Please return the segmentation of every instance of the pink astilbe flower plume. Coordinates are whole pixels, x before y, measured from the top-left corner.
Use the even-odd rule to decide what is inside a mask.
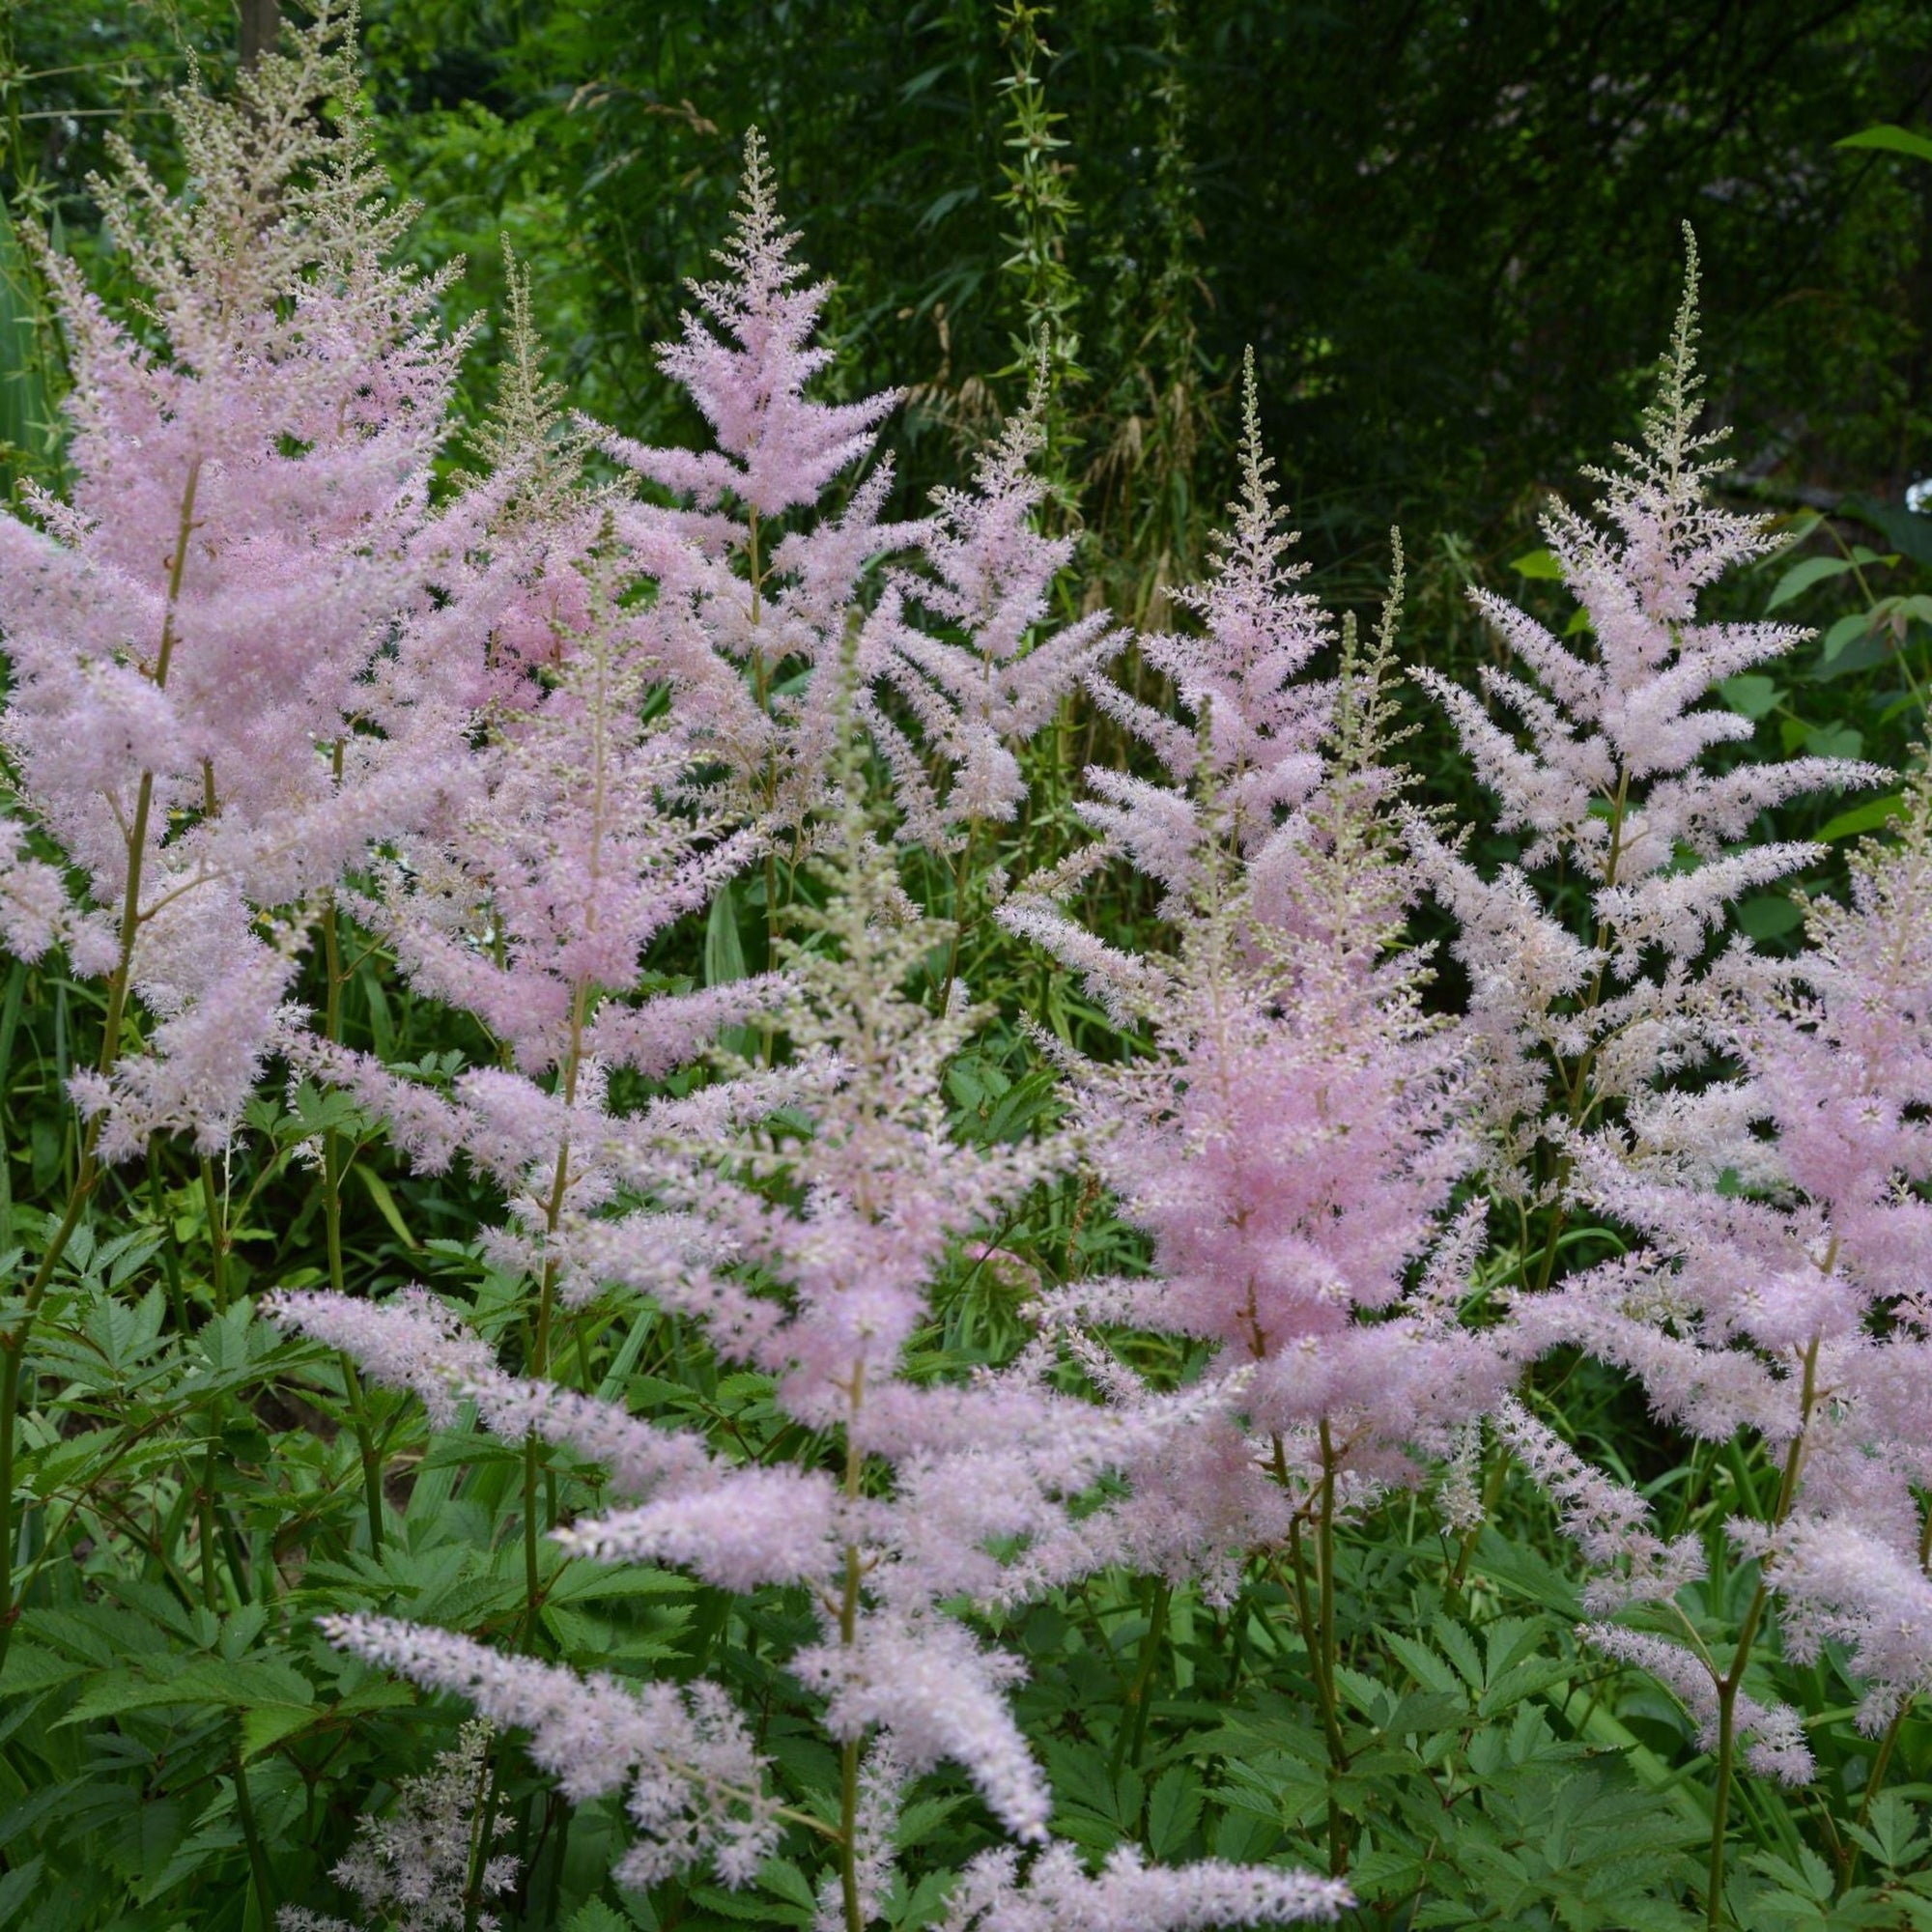
[[[1731,1526],[1782,1605],[1786,1651],[1808,1658],[1827,1637],[1844,1643],[1868,1690],[1862,1716],[1875,1729],[1893,1719],[1904,1698],[1932,1685],[1932,1458],[1924,1419],[1932,1379],[1932,985],[1924,963],[1932,921],[1932,783],[1921,773],[1909,784],[1897,837],[1856,857],[1850,904],[1816,899],[1807,906],[1808,950],[1789,964],[1735,976],[1724,984],[1723,1040],[1743,1073],[1691,1094],[1656,1094],[1634,1105],[1619,1141],[1578,1149],[1576,1189],[1585,1204],[1643,1236],[1632,1257],[1590,1269],[1518,1308],[1514,1347],[1581,1346],[1639,1379],[1660,1418],[1709,1441],[1754,1435],[1785,1472],[1770,1520]]]
[[[1212,1926],[1263,1927],[1308,1921],[1333,1922],[1354,1900],[1345,1883],[1276,1867],[1243,1867],[1209,1859],[1179,1868],[1150,1866],[1132,1845],[1115,1851],[1097,1877],[1089,1876],[1070,1848],[1056,1845],[1037,1855],[1023,1873],[1017,1855],[1008,1849],[982,1853],[971,1862],[952,1890],[939,1932],[1191,1932]]]
[[[1701,620],[1697,595],[1730,568],[1774,547],[1768,519],[1732,513],[1708,500],[1721,431],[1697,431],[1701,379],[1695,369],[1697,258],[1689,230],[1685,295],[1639,448],[1620,448],[1621,468],[1584,472],[1601,486],[1604,526],[1558,503],[1543,518],[1544,534],[1587,624],[1590,644],[1579,650],[1492,592],[1471,595],[1521,669],[1483,669],[1484,697],[1429,669],[1416,674],[1443,704],[1480,776],[1500,801],[1499,824],[1524,839],[1520,861],[1486,877],[1418,818],[1410,825],[1415,852],[1462,930],[1455,948],[1471,979],[1470,1017],[1484,1047],[1483,1111],[1494,1141],[1492,1184],[1533,1199],[1561,1191],[1536,1154],[1547,1103],[1574,1122],[1620,1102],[1704,1050],[1696,963],[1743,894],[1783,878],[1817,855],[1816,846],[1747,840],[1760,812],[1804,793],[1876,781],[1876,768],[1820,756],[1742,762],[1721,773],[1707,769],[1706,753],[1752,736],[1748,718],[1700,701],[1723,679],[1785,653],[1808,634],[1786,626]],[[1586,890],[1589,926],[1579,935],[1545,906],[1532,877],[1559,864]]]
[[[1284,811],[1307,799],[1322,773],[1321,741],[1329,726],[1335,686],[1306,675],[1313,657],[1335,641],[1335,627],[1315,597],[1295,588],[1309,565],[1288,560],[1297,533],[1286,530],[1261,432],[1252,351],[1244,362],[1239,497],[1228,507],[1232,526],[1212,537],[1215,559],[1207,582],[1177,590],[1173,600],[1200,619],[1199,632],[1156,635],[1140,640],[1144,660],[1170,678],[1195,727],[1141,702],[1097,674],[1087,679],[1094,700],[1152,751],[1171,780],[1171,789],[1095,766],[1085,775],[1092,798],[1082,815],[1128,853],[1137,867],[1182,902],[1192,879],[1192,849],[1210,795],[1244,857],[1272,836]]]
[[[1087,1335],[1080,1359],[1105,1380],[1096,1329],[1117,1323],[1207,1341],[1214,1348],[1206,1384],[1223,1389],[1219,1418],[1133,1470],[1134,1493],[1115,1514],[1136,1562],[1233,1587],[1247,1552],[1283,1547],[1317,1496],[1350,1507],[1422,1473],[1414,1449],[1442,1453],[1501,1384],[1494,1353],[1457,1323],[1479,1224],[1451,1229],[1451,1192],[1474,1151],[1458,1127],[1465,1091],[1457,1034],[1424,1011],[1425,959],[1399,947],[1403,916],[1417,884],[1381,816],[1394,599],[1369,654],[1350,644],[1340,685],[1295,682],[1332,628],[1286,567],[1249,376],[1241,498],[1212,583],[1182,600],[1204,617],[1203,637],[1164,640],[1162,659],[1203,719],[1197,738],[1155,719],[1173,786],[1106,779],[1106,805],[1089,815],[1166,889],[1177,938],[1170,956],[1114,952],[1051,907],[1023,896],[1004,916],[1050,947],[1151,1042],[1151,1051],[1110,1063],[1070,1062],[1072,1086],[1099,1173],[1153,1247],[1147,1280],[1076,1284],[1039,1298],[1041,1320],[1061,1336]]]
[[[467,1398],[487,1429],[513,1437],[531,1430],[609,1464],[623,1499],[554,1533],[567,1551],[592,1561],[671,1563],[733,1593],[778,1582],[804,1588],[818,1629],[787,1661],[852,1767],[845,1923],[888,1884],[890,1823],[903,1783],[948,1759],[961,1765],[1003,1831],[1023,1843],[1046,1844],[1052,1794],[1008,1701],[1023,1666],[960,1615],[961,1601],[1006,1605],[1109,1560],[1070,1507],[1103,1473],[1199,1418],[1199,1403],[1122,1414],[1017,1379],[936,1383],[908,1375],[909,1353],[932,1319],[932,1294],[959,1255],[1033,1187],[1069,1165],[1069,1141],[961,1146],[949,1138],[943,1074],[975,1021],[961,1004],[936,1020],[901,988],[945,936],[906,902],[889,850],[870,835],[858,762],[848,749],[836,779],[837,812],[819,860],[825,907],[801,910],[781,1021],[802,1068],[774,1114],[770,1080],[750,1072],[744,1112],[667,1101],[607,1128],[604,1159],[649,1206],[570,1222],[560,1233],[575,1268],[648,1291],[661,1308],[696,1321],[721,1359],[770,1374],[780,1413],[837,1445],[833,1458],[770,1467],[716,1456],[696,1433],[634,1419],[614,1406],[498,1370],[487,1346],[424,1298],[372,1305],[338,1295],[282,1295],[274,1317],[355,1356],[374,1379],[417,1390],[445,1418]],[[577,1796],[614,1786],[636,1757],[622,1739],[607,1747],[577,1680],[450,1636],[361,1618],[335,1627],[338,1640],[426,1684],[466,1690],[495,1722],[540,1726],[536,1751]],[[1163,1924],[1254,1923],[1270,1902],[1321,1906],[1340,1894],[1290,1872],[1225,1869],[1084,1880],[1061,1850],[1039,1871],[1097,1913],[1165,1898]],[[706,1684],[652,1696],[722,1699]]]
[[[1671,1639],[1619,1625],[1594,1624],[1581,1627],[1578,1635],[1605,1654],[1644,1670],[1677,1696],[1695,1719],[1698,1747],[1708,1750],[1718,1746],[1720,1723],[1720,1691],[1710,1658]],[[1792,1786],[1808,1782],[1815,1773],[1815,1762],[1797,1711],[1785,1704],[1766,1705],[1741,1691],[1733,1699],[1733,1721],[1737,1735],[1745,1742],[1745,1762],[1759,1775]]]
[[[778,1846],[779,1825],[751,1733],[723,1691],[713,1685],[638,1684],[600,1674],[586,1679],[566,1668],[498,1652],[451,1633],[368,1614],[325,1618],[321,1627],[342,1649],[430,1690],[461,1693],[495,1726],[528,1732],[527,1752],[576,1803],[622,1790],[639,1838],[615,1868],[617,1882],[639,1888],[708,1865],[726,1885],[744,1886]]]
[[[887,712],[867,699],[862,707],[872,735],[889,761],[902,819],[900,835],[940,850],[955,842],[963,827],[1012,819],[1026,791],[1015,751],[1045,725],[1067,692],[1124,645],[1127,634],[1097,610],[1043,636],[1053,582],[1074,554],[1074,538],[1042,534],[1037,521],[1048,488],[1032,467],[1045,445],[1046,372],[1040,368],[1026,405],[980,459],[972,490],[937,489],[921,548],[925,572],[895,572],[880,612],[891,649],[878,668],[880,680],[913,723],[925,756]],[[938,757],[950,770],[942,792],[928,780],[924,757]],[[938,636],[912,619],[912,606],[944,628]]]
[[[608,1164],[601,1162],[610,1074],[624,1067],[657,1081],[691,1060],[721,1029],[756,1015],[776,993],[768,976],[698,991],[639,993],[645,952],[671,924],[702,908],[756,849],[756,839],[691,780],[698,753],[681,717],[659,704],[675,621],[660,598],[636,594],[686,567],[686,548],[663,531],[646,532],[644,553],[619,542],[612,529],[614,494],[583,483],[581,439],[559,422],[529,320],[527,279],[512,262],[509,349],[501,395],[477,442],[497,468],[461,498],[469,625],[485,617],[481,650],[460,658],[428,615],[402,643],[384,697],[397,745],[438,729],[463,747],[436,808],[371,870],[368,887],[343,895],[416,990],[474,1014],[501,1045],[506,1065],[469,1069],[446,1094],[331,1042],[304,1037],[288,1046],[298,1070],[345,1089],[388,1123],[398,1144],[423,1169],[441,1169],[460,1151],[506,1189],[513,1225],[489,1238],[498,1264],[558,1286],[557,1262],[546,1245],[566,1213],[594,1209],[609,1194]],[[429,686],[451,663],[468,681],[458,703]]]
[[[427,596],[433,572],[428,485],[461,344],[434,325],[446,276],[423,279],[387,260],[413,211],[385,201],[371,154],[345,10],[322,6],[313,24],[243,75],[231,104],[186,91],[172,104],[194,192],[173,197],[120,145],[114,179],[94,184],[110,231],[142,288],[146,327],[137,334],[86,289],[71,258],[43,255],[71,361],[70,500],[30,490],[27,517],[0,516],[0,623],[12,670],[1,737],[14,810],[57,850],[78,895],[8,833],[0,844],[0,930],[28,953],[61,940],[76,967],[118,987],[101,1076],[85,1090],[102,1159],[125,1157],[156,1130],[194,1128],[205,1151],[226,1139],[249,1093],[299,953],[305,904],[329,889],[374,838],[409,822],[434,782],[364,732],[371,668],[396,625]],[[139,1056],[121,1060],[120,1020],[128,987],[155,1018]]]
[[[824,507],[836,484],[872,450],[877,426],[898,402],[895,391],[841,405],[813,400],[806,391],[833,355],[814,336],[830,285],[808,281],[777,205],[775,180],[760,136],[748,136],[742,190],[731,236],[719,254],[723,278],[696,285],[680,341],[660,347],[660,366],[690,393],[717,437],[713,451],[650,446],[586,423],[585,432],[638,477],[683,500],[679,508],[634,500],[615,511],[617,530],[640,554],[657,555],[673,545],[682,568],[660,572],[658,598],[666,628],[666,666],[683,716],[720,763],[728,790],[770,835],[800,827],[821,802],[836,756],[842,655],[855,638],[865,676],[885,663],[889,649],[881,619],[867,612],[862,596],[873,561],[918,542],[925,526],[880,521],[892,472],[884,462],[855,485],[838,512]]]

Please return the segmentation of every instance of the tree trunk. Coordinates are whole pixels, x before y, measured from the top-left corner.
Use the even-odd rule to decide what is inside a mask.
[[[240,0],[241,23],[241,60],[244,68],[253,66],[263,53],[273,49],[277,43],[280,30],[280,0]]]

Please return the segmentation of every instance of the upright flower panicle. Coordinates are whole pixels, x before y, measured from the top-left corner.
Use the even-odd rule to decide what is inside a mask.
[[[1876,768],[1822,756],[1741,762],[1720,773],[1706,768],[1706,753],[1752,736],[1749,718],[1699,702],[1722,680],[1785,653],[1807,634],[1786,626],[1701,620],[1697,595],[1730,568],[1773,547],[1767,519],[1730,512],[1708,499],[1721,431],[1698,431],[1697,260],[1690,234],[1684,299],[1639,447],[1620,449],[1622,468],[1584,472],[1602,486],[1605,528],[1559,503],[1544,517],[1544,533],[1592,640],[1580,651],[1492,592],[1471,593],[1522,671],[1482,670],[1487,702],[1515,721],[1498,724],[1482,698],[1433,669],[1416,674],[1443,704],[1480,776],[1500,800],[1500,827],[1524,838],[1520,860],[1487,878],[1417,817],[1409,828],[1416,855],[1462,929],[1455,948],[1470,978],[1470,1020],[1484,1045],[1484,1112],[1494,1140],[1492,1184],[1530,1199],[1561,1192],[1561,1168],[1536,1162],[1546,1113],[1585,1125],[1705,1049],[1695,964],[1743,894],[1783,878],[1817,855],[1814,845],[1747,838],[1761,812],[1804,793],[1876,781]],[[1558,863],[1586,889],[1590,928],[1575,933],[1540,899],[1532,875]]]
[[[362,729],[371,668],[392,629],[427,592],[432,572],[428,484],[462,340],[438,334],[434,316],[444,283],[388,264],[411,211],[382,199],[341,11],[325,5],[312,26],[250,70],[232,104],[188,90],[173,105],[196,192],[174,197],[122,146],[114,179],[95,183],[109,229],[135,272],[158,345],[117,320],[60,254],[43,258],[72,361],[69,501],[30,489],[27,517],[0,516],[0,613],[12,682],[0,732],[16,813],[47,840],[81,888],[78,897],[10,831],[0,845],[0,926],[31,957],[58,938],[80,972],[112,980],[110,1038],[99,1071],[78,1086],[103,1160],[127,1156],[154,1131],[191,1127],[206,1151],[227,1137],[252,1087],[302,943],[303,905],[433,793],[436,775],[393,760]],[[138,1052],[118,1037],[129,988],[153,1016]]]
[[[1177,938],[1171,956],[1117,953],[1047,905],[1021,897],[1006,918],[1086,974],[1115,1012],[1146,1033],[1151,1051],[1114,1062],[1070,1064],[1072,1085],[1099,1172],[1153,1246],[1148,1279],[1076,1284],[1041,1298],[1041,1319],[1063,1337],[1115,1322],[1207,1341],[1215,1350],[1206,1380],[1223,1391],[1218,1421],[1134,1469],[1135,1496],[1115,1513],[1134,1561],[1172,1572],[1201,1569],[1226,1593],[1249,1551],[1284,1548],[1312,1509],[1363,1501],[1378,1484],[1416,1479],[1415,1447],[1440,1450],[1499,1381],[1492,1353],[1459,1333],[1454,1313],[1478,1224],[1468,1221],[1411,1291],[1407,1278],[1448,1233],[1449,1191],[1472,1153],[1457,1123],[1463,1087],[1458,1040],[1423,1009],[1424,960],[1398,944],[1414,879],[1379,816],[1392,778],[1380,768],[1394,602],[1370,654],[1350,648],[1339,685],[1302,675],[1335,629],[1295,581],[1262,449],[1251,366],[1244,409],[1241,497],[1210,584],[1181,597],[1205,624],[1200,638],[1161,639],[1156,655],[1201,721],[1194,735],[1120,696],[1108,701],[1160,750],[1170,786],[1094,773],[1105,802],[1088,814],[1166,889]]]
[[[1091,795],[1082,815],[1180,903],[1192,879],[1191,846],[1203,833],[1209,799],[1245,857],[1276,833],[1283,813],[1307,799],[1322,773],[1321,742],[1329,726],[1335,687],[1306,674],[1314,658],[1336,640],[1333,623],[1311,593],[1294,588],[1309,565],[1288,560],[1297,533],[1286,530],[1262,439],[1253,355],[1244,361],[1239,497],[1228,507],[1231,526],[1211,538],[1216,559],[1206,583],[1179,588],[1172,600],[1200,619],[1199,632],[1163,634],[1140,640],[1145,662],[1170,679],[1192,726],[1134,698],[1109,680],[1091,674],[1087,685],[1096,704],[1147,746],[1169,775],[1166,787],[1096,766],[1085,775]]]
[[[1630,1259],[1590,1269],[1519,1310],[1520,1345],[1579,1344],[1638,1378],[1661,1418],[1705,1440],[1755,1435],[1786,1469],[1771,1521],[1732,1526],[1785,1608],[1786,1648],[1808,1657],[1829,1637],[1844,1642],[1867,1689],[1863,1719],[1881,1729],[1913,1692],[1932,1688],[1932,1521],[1921,1497],[1932,1479],[1921,1404],[1932,1362],[1932,1216],[1921,1192],[1932,1179],[1932,1018],[1922,947],[1932,924],[1932,786],[1922,774],[1912,781],[1895,842],[1866,848],[1854,863],[1851,903],[1815,900],[1807,908],[1808,950],[1792,963],[1731,981],[1723,1013],[1741,1075],[1692,1095],[1658,1095],[1633,1109],[1629,1129],[1614,1148],[1583,1150],[1576,1182],[1581,1199],[1644,1237]]]
[[[806,392],[833,356],[814,337],[830,286],[808,280],[777,204],[776,183],[760,136],[748,136],[742,192],[718,280],[695,284],[680,341],[660,347],[660,366],[688,391],[715,434],[717,448],[701,452],[647,445],[586,423],[586,432],[634,474],[683,500],[673,507],[639,499],[615,511],[618,533],[643,554],[679,556],[683,568],[658,577],[667,659],[683,717],[717,757],[733,797],[771,836],[800,827],[819,803],[837,754],[837,718],[843,653],[855,637],[863,666],[882,664],[888,649],[879,619],[867,613],[860,595],[872,560],[919,542],[923,526],[880,521],[892,475],[885,462],[855,486],[840,511],[788,526],[786,516],[820,507],[837,482],[872,451],[878,425],[899,400],[891,390],[854,403],[822,403]]]
[[[878,677],[917,726],[925,756],[875,702],[864,701],[867,724],[891,767],[901,818],[899,835],[943,851],[957,840],[962,828],[1012,819],[1026,792],[1016,751],[1040,730],[1071,689],[1122,647],[1127,638],[1104,611],[1092,611],[1042,637],[1053,584],[1075,552],[1071,535],[1048,536],[1037,526],[1048,488],[1035,469],[1045,445],[1046,370],[1039,368],[1027,403],[980,459],[972,490],[936,489],[921,546],[924,571],[897,570],[891,579],[882,611],[890,651],[878,664]],[[923,758],[935,756],[949,768],[943,794],[928,779]],[[939,637],[912,619],[908,607],[917,607],[945,628]]]

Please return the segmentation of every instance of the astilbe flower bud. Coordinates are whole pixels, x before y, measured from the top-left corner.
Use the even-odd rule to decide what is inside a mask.
[[[147,326],[136,333],[87,290],[70,258],[43,254],[72,366],[70,499],[29,490],[28,516],[0,515],[0,628],[12,669],[1,734],[15,811],[43,837],[83,888],[78,898],[9,831],[0,843],[0,930],[29,954],[59,938],[78,971],[131,985],[156,1020],[142,1051],[84,1089],[102,1158],[124,1157],[155,1130],[193,1127],[205,1151],[224,1141],[250,1092],[299,952],[303,903],[328,889],[375,838],[409,822],[435,777],[392,759],[362,729],[371,668],[394,627],[428,591],[434,520],[426,493],[462,339],[438,335],[434,315],[444,282],[387,263],[412,212],[383,200],[339,9],[324,5],[312,25],[245,73],[232,104],[188,90],[172,103],[194,191],[173,197],[120,145],[113,179],[94,184],[109,228],[142,290]]]
[[[1721,773],[1707,768],[1708,753],[1750,738],[1751,721],[1729,708],[1694,706],[1722,680],[1787,652],[1808,634],[1786,626],[1700,620],[1697,595],[1728,569],[1773,547],[1767,519],[1732,513],[1708,500],[1721,431],[1697,431],[1696,256],[1690,234],[1685,298],[1639,448],[1620,448],[1621,469],[1584,472],[1602,486],[1605,528],[1558,503],[1543,519],[1544,533],[1592,640],[1580,651],[1492,592],[1471,593],[1521,671],[1483,669],[1484,699],[1433,669],[1416,675],[1441,700],[1481,778],[1499,799],[1501,828],[1526,839],[1520,861],[1487,877],[1418,817],[1409,822],[1415,854],[1461,928],[1455,949],[1470,978],[1469,1018],[1483,1048],[1482,1110],[1494,1141],[1489,1178],[1502,1191],[1540,1199],[1560,1186],[1535,1161],[1544,1122],[1612,1107],[1702,1054],[1707,1044],[1696,962],[1741,895],[1784,877],[1817,855],[1813,845],[1745,840],[1759,813],[1804,792],[1875,781],[1876,768],[1821,756],[1742,762]],[[1558,864],[1587,892],[1589,929],[1580,937],[1548,908],[1533,878]]]
[[[1425,960],[1398,944],[1415,876],[1379,814],[1392,777],[1378,765],[1394,607],[1369,658],[1350,649],[1340,686],[1297,681],[1333,629],[1286,566],[1249,375],[1241,502],[1210,585],[1182,599],[1205,617],[1203,636],[1164,640],[1163,661],[1203,719],[1198,742],[1121,702],[1122,714],[1163,744],[1172,788],[1107,777],[1095,822],[1166,888],[1177,935],[1172,955],[1118,953],[1043,902],[1022,896],[1003,916],[1083,972],[1117,1014],[1145,1032],[1151,1050],[1111,1063],[1068,1062],[1096,1169],[1152,1244],[1152,1272],[1142,1281],[1081,1283],[1039,1298],[1041,1321],[1060,1336],[1089,1334],[1079,1359],[1094,1368],[1096,1327],[1121,1323],[1211,1343],[1207,1383],[1223,1388],[1219,1418],[1133,1470],[1135,1494],[1114,1514],[1135,1561],[1172,1570],[1201,1566],[1225,1590],[1246,1551],[1281,1546],[1321,1482],[1347,1504],[1420,1473],[1414,1448],[1442,1453],[1501,1384],[1498,1360],[1455,1319],[1481,1225],[1449,1226],[1450,1193],[1474,1152],[1458,1127],[1464,1087],[1458,1036],[1424,1010]]]

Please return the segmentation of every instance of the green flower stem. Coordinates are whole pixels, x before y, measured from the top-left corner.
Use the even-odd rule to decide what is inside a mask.
[[[365,1505],[372,1557],[381,1559],[384,1541],[383,1468],[364,1390],[354,1360],[345,1350],[338,1357],[363,1475]],[[342,1187],[355,1155],[353,1148],[345,1154],[340,1134],[331,1126],[323,1135],[322,1181],[326,1249],[330,1290],[338,1295],[347,1293],[342,1234]],[[325,1037],[339,1043],[342,1028],[341,997],[346,979],[342,969],[337,907],[332,894],[324,909],[321,924],[326,975]],[[333,773],[340,783],[344,747],[338,739],[333,749]]]
[[[1759,1577],[1746,1613],[1729,1668],[1716,1679],[1719,1703],[1718,1768],[1707,1881],[1707,1924],[1711,1932],[1720,1932],[1724,1919],[1723,1892],[1728,1814],[1736,1769],[1736,1705],[1769,1600],[1769,1588],[1761,1567]],[[1794,1501],[1806,1445],[1809,1418],[1816,1397],[1816,1371],[1820,1338],[1814,1337],[1804,1358],[1800,1422],[1788,1451],[1770,1525],[1774,1529],[1783,1522]],[[1823,1267],[1828,1273],[1835,1258],[1835,1243]]]

